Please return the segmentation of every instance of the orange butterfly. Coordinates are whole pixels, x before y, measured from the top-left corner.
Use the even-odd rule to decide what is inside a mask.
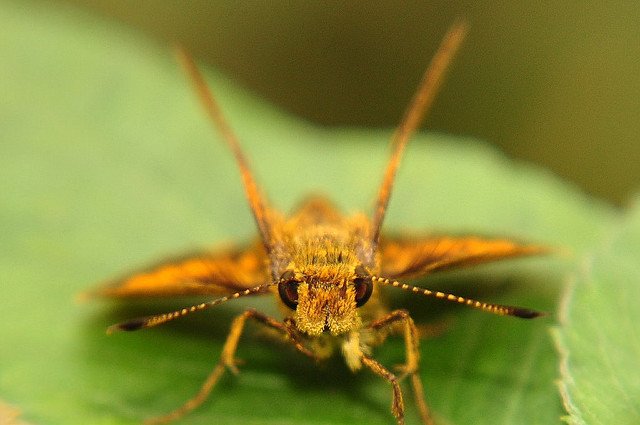
[[[410,380],[423,424],[432,424],[419,373],[419,337],[417,327],[406,310],[388,311],[379,297],[380,286],[396,287],[410,292],[464,304],[487,312],[524,318],[535,318],[543,313],[523,308],[492,304],[400,283],[397,279],[416,278],[432,272],[514,257],[544,253],[545,248],[518,244],[505,239],[491,240],[474,237],[433,237],[397,238],[381,236],[381,229],[396,174],[404,149],[433,101],[447,68],[466,33],[466,24],[456,23],[448,32],[428,69],[404,118],[392,138],[392,152],[380,187],[372,218],[362,214],[344,216],[325,199],[315,198],[309,200],[290,217],[270,208],[261,194],[238,142],[194,62],[186,53],[180,51],[180,59],[210,117],[231,150],[239,167],[246,195],[258,229],[259,237],[256,242],[241,249],[202,254],[164,263],[94,291],[99,296],[120,298],[135,297],[220,294],[220,298],[167,313],[132,320],[111,326],[108,331],[130,331],[153,326],[248,295],[275,295],[284,319],[273,318],[253,309],[246,310],[233,321],[218,363],[196,396],[171,413],[148,421],[152,423],[166,423],[181,417],[204,401],[226,369],[237,372],[235,351],[247,320],[251,319],[278,332],[301,353],[316,360],[327,358],[336,349],[340,349],[349,368],[355,372],[363,367],[386,380],[393,387],[392,412],[398,424],[404,424],[404,404],[400,383],[406,376]],[[403,333],[406,346],[406,360],[397,375],[371,357],[371,347],[382,343],[388,334],[395,331]]]

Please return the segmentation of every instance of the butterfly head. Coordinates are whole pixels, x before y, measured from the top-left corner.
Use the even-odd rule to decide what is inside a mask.
[[[289,309],[294,310],[293,317],[299,331],[312,336],[316,336],[326,332],[336,336],[360,328],[361,322],[357,309],[366,303],[372,294],[373,285],[371,277],[364,267],[357,266],[349,271],[339,275],[333,274],[329,275],[321,273],[302,273],[293,269],[286,270],[281,276],[278,286],[278,292],[281,300]]]

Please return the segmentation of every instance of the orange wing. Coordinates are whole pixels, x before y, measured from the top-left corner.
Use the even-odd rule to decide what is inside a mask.
[[[549,248],[533,245],[522,245],[509,240],[501,239],[492,240],[475,237],[432,237],[418,239],[386,238],[381,241],[380,249],[381,257],[381,275],[386,278],[393,279],[416,277],[429,273],[437,271],[468,266],[493,261],[514,257],[541,254],[548,252]]]
[[[226,294],[239,291],[260,285],[269,281],[265,253],[261,244],[256,244],[244,250],[232,250],[210,253],[203,253],[165,262],[102,286],[88,294],[107,297],[141,297],[197,295]]]

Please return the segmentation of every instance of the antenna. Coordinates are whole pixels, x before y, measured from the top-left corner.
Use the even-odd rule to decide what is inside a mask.
[[[247,199],[261,235],[261,239],[267,252],[271,252],[271,228],[268,217],[266,203],[261,195],[257,184],[237,138],[225,119],[221,109],[192,57],[182,47],[177,47],[176,51],[178,59],[194,88],[209,117],[233,153],[241,175]]]
[[[392,153],[386,168],[381,186],[379,190],[372,221],[372,239],[374,246],[378,244],[381,226],[384,219],[395,177],[403,152],[408,142],[418,128],[429,109],[443,81],[445,73],[462,42],[467,32],[467,24],[462,21],[457,21],[451,27],[443,39],[438,50],[432,60],[423,77],[411,103],[399,125],[392,136]]]
[[[512,316],[527,319],[535,318],[546,315],[546,313],[521,307],[487,303],[451,294],[426,289],[406,284],[376,276],[372,276],[372,281],[387,286],[395,287],[409,292],[421,294],[425,296],[442,299],[466,305],[487,312],[503,316]]]
[[[202,303],[170,312],[156,315],[137,318],[110,326],[107,330],[107,334],[111,334],[118,331],[133,331],[145,328],[153,327],[184,316],[197,311],[201,311],[218,305],[226,302],[230,300],[262,292],[269,287],[278,283],[268,283],[231,294],[208,302]]]

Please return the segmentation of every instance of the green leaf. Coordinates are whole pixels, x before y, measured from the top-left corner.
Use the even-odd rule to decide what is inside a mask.
[[[640,371],[638,367],[640,356],[640,334],[637,327],[640,322],[640,308],[638,304],[640,297],[640,202],[636,202],[635,206],[622,221],[611,228],[608,236],[601,245],[585,256],[582,266],[570,282],[563,297],[561,314],[562,326],[554,332],[561,357],[561,368],[562,378],[560,387],[569,415],[567,422],[578,425],[589,424],[640,424]]]
[[[0,119],[2,147],[0,158],[1,305],[5,318],[0,324],[0,400],[20,409],[29,422],[53,424],[127,424],[170,411],[192,397],[217,360],[232,316],[250,305],[274,313],[273,299],[243,300],[152,330],[106,337],[104,329],[115,321],[185,305],[185,301],[76,304],[74,296],[102,281],[162,257],[231,240],[247,241],[256,234],[232,157],[212,130],[165,46],[155,46],[115,24],[100,21],[72,10],[39,3],[5,1],[0,4]],[[551,317],[530,321],[496,317],[435,301],[400,296],[393,303],[408,308],[419,322],[448,322],[446,333],[423,342],[421,363],[427,398],[440,424],[556,424],[563,410],[554,383],[557,361],[548,333],[562,280],[573,268],[581,253],[596,245],[617,217],[616,212],[543,171],[509,161],[479,141],[423,133],[411,143],[399,176],[384,229],[504,235],[557,247],[577,255],[521,260],[428,279],[419,284],[497,302],[523,305],[552,312]],[[252,97],[226,78],[212,72],[207,75],[274,205],[287,212],[309,192],[326,192],[346,211],[369,209],[386,160],[389,132],[355,129],[321,129],[295,119]],[[238,356],[246,361],[239,376],[225,376],[207,402],[182,423],[295,424],[392,424],[390,386],[366,372],[352,375],[338,358],[317,366],[286,347],[250,332],[241,342]],[[403,340],[398,337],[376,350],[376,357],[387,366],[403,361]],[[407,424],[419,421],[407,390]]]

